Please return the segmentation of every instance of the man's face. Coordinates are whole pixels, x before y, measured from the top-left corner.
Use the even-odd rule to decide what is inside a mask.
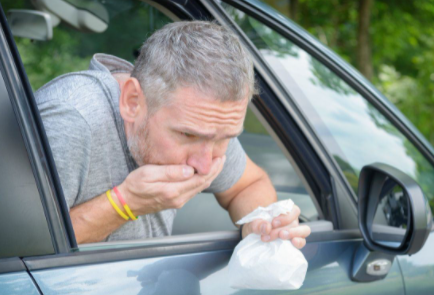
[[[133,157],[139,165],[150,164],[166,165],[171,164],[186,164],[194,168],[198,174],[209,174],[213,158],[224,156],[230,139],[239,135],[242,131],[248,102],[247,98],[238,102],[220,102],[192,88],[180,88],[173,93],[169,104],[162,107],[150,118],[142,119],[143,121],[128,140],[128,144]]]

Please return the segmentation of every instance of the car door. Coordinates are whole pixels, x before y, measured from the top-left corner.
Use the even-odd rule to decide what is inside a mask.
[[[62,196],[55,175],[55,165],[51,159],[48,146],[42,146],[42,152],[38,154],[36,145],[29,144],[28,149],[35,179],[42,179],[41,171],[37,170],[37,164],[42,162],[52,171],[46,180],[54,190],[52,194],[44,193],[44,212],[37,215],[45,217],[50,228],[50,237],[45,239],[56,245],[53,252],[23,255],[25,265],[42,294],[222,294],[283,294],[279,291],[235,290],[227,286],[228,274],[227,265],[233,250],[239,239],[238,231],[202,233],[129,242],[101,243],[79,246],[75,245],[68,215],[62,206]],[[318,227],[312,224],[313,233],[308,239],[308,243],[302,251],[310,264],[304,285],[300,290],[286,292],[298,294],[342,294],[353,293],[357,294],[376,293],[380,290],[386,293],[403,294],[404,290],[402,276],[396,259],[385,279],[367,284],[353,282],[348,275],[355,251],[363,242],[357,227],[356,209],[347,187],[348,183],[339,177],[340,170],[331,164],[319,138],[316,142],[312,139],[314,135],[302,113],[292,113],[281,97],[291,97],[284,88],[279,87],[275,76],[266,72],[270,70],[266,65],[261,68],[262,58],[254,57],[261,94],[252,101],[256,109],[271,127],[280,143],[294,159],[296,165],[308,184],[309,189],[324,213],[324,224],[332,224],[334,229]],[[28,102],[22,106],[26,112],[17,114],[22,120],[33,118],[30,123],[37,137],[30,140],[31,144],[44,139],[43,128],[37,114],[36,108],[32,108],[33,98],[21,64],[17,57],[12,65],[11,74],[18,86],[25,90],[19,93],[19,99]],[[165,1],[153,3],[181,19],[185,18],[212,19],[221,16],[212,1],[191,1],[187,2]],[[10,40],[10,54],[18,56],[16,49]],[[3,14],[2,27],[11,40]]]
[[[24,294],[39,295],[41,294],[38,289],[31,277],[27,272],[23,262],[17,257],[13,258],[0,259],[0,294]]]
[[[357,193],[358,185],[357,179],[363,165],[376,162],[383,162],[404,171],[419,183],[433,210],[434,206],[434,191],[433,148],[404,116],[363,77],[329,50],[298,27],[259,1],[219,1],[222,7],[230,16],[233,21],[240,26],[245,37],[256,50],[258,55],[262,57],[289,93],[294,104],[290,106],[301,111],[316,135],[321,140],[331,156],[349,190]],[[417,292],[429,294],[434,287],[432,283],[434,266],[434,257],[430,252],[434,239],[432,231],[426,243],[419,253],[411,256],[399,256],[398,261],[401,267],[406,293],[411,294]],[[357,195],[353,197],[357,202]]]

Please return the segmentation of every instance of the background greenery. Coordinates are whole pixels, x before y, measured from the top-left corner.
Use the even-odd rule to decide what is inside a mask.
[[[262,0],[278,11],[291,18],[350,63],[357,68],[380,89],[387,98],[392,101],[423,134],[434,145],[434,122],[432,118],[434,111],[434,0],[359,0],[355,1],[341,0],[322,1],[318,0]],[[366,30],[361,29],[361,24],[365,24]],[[360,54],[364,50],[368,50],[368,54]]]

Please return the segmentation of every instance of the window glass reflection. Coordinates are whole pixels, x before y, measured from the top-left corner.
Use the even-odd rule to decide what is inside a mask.
[[[434,208],[434,168],[404,135],[399,131],[376,109],[365,99],[331,71],[314,58],[284,37],[263,24],[230,6],[223,3],[222,5],[255,45],[268,63],[283,83],[294,96],[296,102],[308,119],[325,145],[331,153],[342,170],[353,190],[357,192],[359,173],[363,166],[376,162],[389,164],[406,173],[417,181],[430,201],[431,208]]]

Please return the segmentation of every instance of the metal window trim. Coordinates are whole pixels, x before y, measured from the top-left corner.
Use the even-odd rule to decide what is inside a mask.
[[[54,256],[46,256],[25,258],[24,261],[29,271],[76,266],[123,261],[160,257],[178,255],[192,254],[196,253],[205,252],[227,250],[233,250],[237,242],[230,240],[225,241],[213,241],[194,243],[179,244],[173,245],[149,246],[122,248],[118,248],[106,250],[101,250],[63,254],[59,254]]]
[[[116,242],[111,243],[114,248],[53,255],[24,258],[23,261],[29,271],[33,271],[77,266],[81,266],[113,262],[117,262],[141,259],[208,252],[227,251],[233,251],[239,241],[239,231],[232,231],[228,232],[219,232],[199,234],[194,241],[184,242],[177,241],[176,237],[166,237],[162,239],[167,241],[159,244],[140,245],[141,241],[131,241],[129,247],[116,247]],[[314,232],[307,239],[307,243],[313,243],[351,241],[362,241],[362,236],[358,229],[347,230]],[[119,242],[120,245],[128,244],[128,242]]]
[[[17,257],[11,257],[13,258],[8,258],[0,259],[0,274],[3,274],[17,272],[23,272],[27,271],[25,265],[21,259]]]

